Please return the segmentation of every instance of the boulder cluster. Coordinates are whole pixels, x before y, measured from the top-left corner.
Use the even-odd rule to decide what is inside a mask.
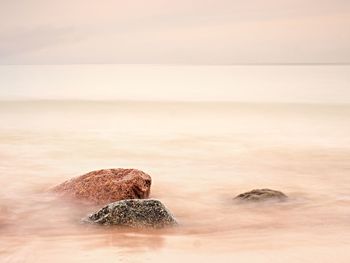
[[[116,169],[104,169],[90,172],[62,183],[51,190],[63,196],[72,198],[86,202],[99,205],[105,205],[104,207],[83,219],[84,222],[106,225],[114,225],[134,227],[149,227],[158,228],[167,226],[176,225],[177,221],[167,208],[159,200],[149,199],[151,184],[151,177],[142,171],[135,169],[125,169],[120,168]]]
[[[104,169],[90,172],[62,183],[53,188],[52,191],[62,196],[67,197],[97,205],[104,205],[104,207],[82,219],[85,222],[104,225],[114,225],[138,228],[147,227],[156,228],[160,228],[177,225],[177,220],[161,201],[154,199],[149,199],[152,179],[151,176],[137,169],[127,169],[120,168],[116,169]],[[287,201],[287,196],[283,193],[279,191],[268,189],[256,189],[239,195],[233,199],[242,202]]]

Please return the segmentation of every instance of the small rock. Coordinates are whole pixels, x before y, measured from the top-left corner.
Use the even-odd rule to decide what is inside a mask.
[[[65,196],[73,197],[77,199],[91,202],[97,204],[106,204],[120,200],[127,199],[141,199],[149,197],[151,184],[151,177],[147,174],[139,170],[133,169],[125,169],[119,168],[117,169],[104,169],[90,172],[86,174],[67,181],[53,188],[52,190]]]
[[[277,201],[285,201],[288,197],[283,193],[279,191],[268,189],[254,189],[254,190],[240,194],[233,199],[238,199],[238,200],[255,202],[272,200]]]
[[[152,199],[147,199],[143,200],[137,199],[131,199],[119,201],[109,204],[98,211],[90,215],[82,221],[93,223],[105,225],[114,225],[134,227],[136,228],[145,227],[161,228],[167,226],[178,225],[175,219],[168,209],[158,200]]]

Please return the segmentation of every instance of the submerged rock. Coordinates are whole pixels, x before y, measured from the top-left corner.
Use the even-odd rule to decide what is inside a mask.
[[[283,193],[279,191],[268,189],[254,189],[254,190],[247,192],[241,194],[235,197],[236,200],[249,201],[255,202],[272,200],[279,201],[285,201],[288,197]]]
[[[177,224],[176,220],[170,212],[159,200],[151,199],[139,200],[141,199],[131,199],[119,201],[109,204],[98,211],[90,215],[82,221],[93,223],[105,225],[114,225],[134,227],[138,228],[141,227],[145,227],[162,228],[162,227],[175,225]]]
[[[92,202],[96,204],[105,204],[125,199],[141,199],[149,197],[151,184],[151,177],[147,174],[139,170],[133,169],[125,169],[119,168],[117,169],[106,169],[94,171],[67,181],[53,188],[52,190],[63,195],[73,197],[77,199]]]

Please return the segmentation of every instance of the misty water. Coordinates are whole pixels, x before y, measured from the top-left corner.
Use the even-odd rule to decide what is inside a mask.
[[[216,261],[258,262],[349,262],[350,230],[350,105],[315,104],[178,102],[145,102],[13,101],[0,103],[1,128],[0,133],[0,262],[177,262],[181,260],[208,262]],[[61,199],[46,190],[70,178],[98,169],[118,167],[141,169],[152,176],[151,197],[159,199],[173,212],[180,224],[178,227],[160,230],[136,230],[87,225],[81,223],[79,219],[99,208]],[[266,187],[283,191],[289,196],[289,201],[281,203],[251,204],[237,204],[232,200],[237,194],[256,188]]]

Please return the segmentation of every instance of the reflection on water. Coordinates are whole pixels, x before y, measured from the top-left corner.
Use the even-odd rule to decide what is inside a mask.
[[[236,259],[240,262],[274,262],[330,262],[336,257],[338,262],[349,262],[350,256],[347,251],[350,247],[350,106],[212,103],[42,102],[1,102],[0,107],[1,126],[0,133],[0,181],[2,188],[0,195],[0,262],[117,262],[176,262],[183,260],[210,262],[214,260],[226,261]],[[82,224],[79,219],[98,208],[59,199],[45,190],[69,178],[92,170],[112,167],[132,167],[142,169],[153,177],[152,197],[162,200],[176,216],[181,225],[175,228],[162,230],[134,230],[112,227],[101,227]],[[249,204],[235,204],[231,198],[242,192],[261,187],[278,189],[289,195],[290,201],[283,203]]]

